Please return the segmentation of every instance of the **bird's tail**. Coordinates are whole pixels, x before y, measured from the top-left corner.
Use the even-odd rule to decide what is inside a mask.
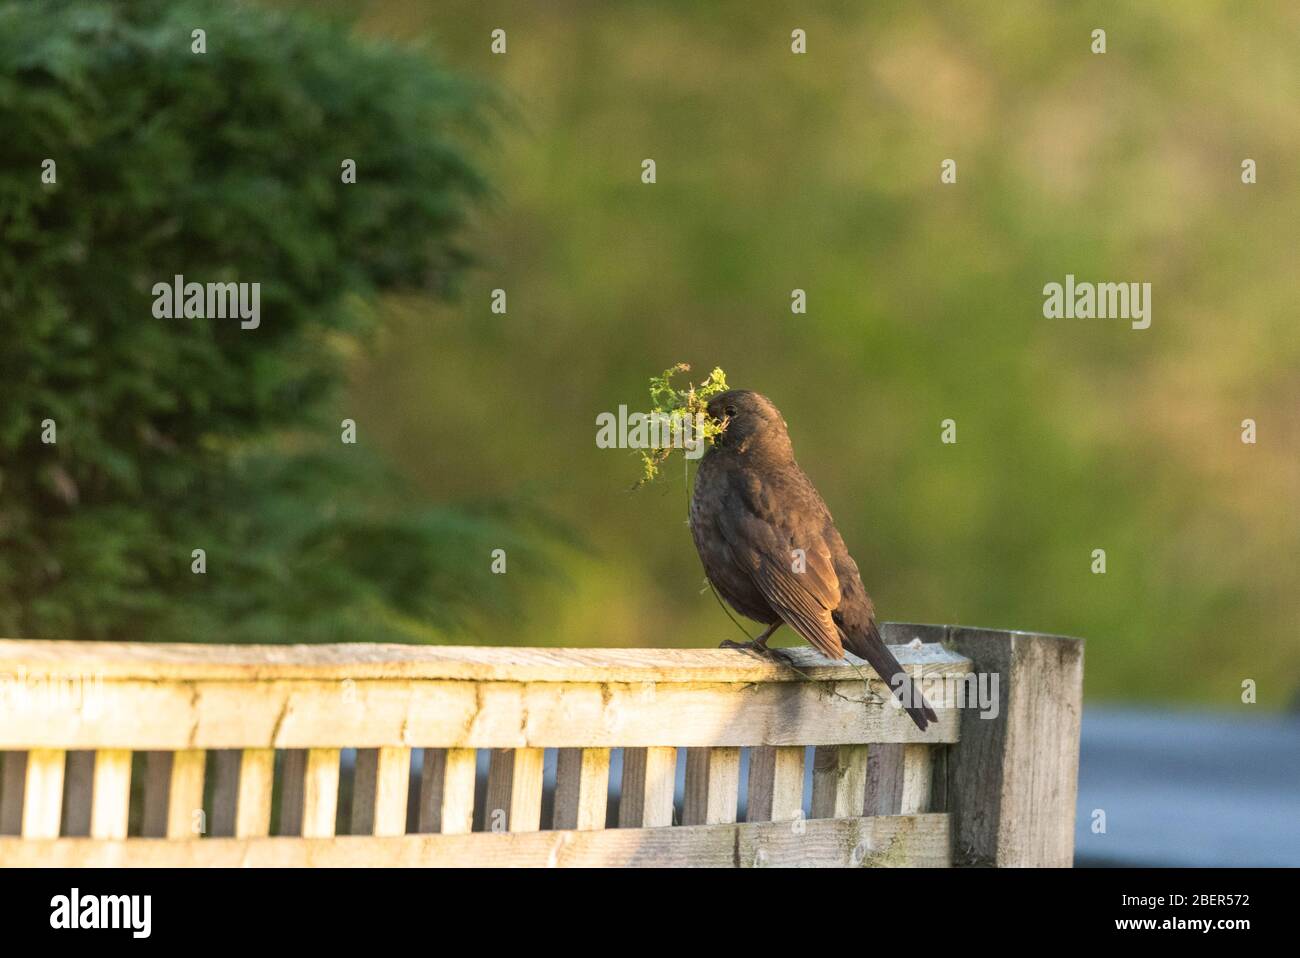
[[[867,629],[851,636],[846,644],[850,650],[867,661],[892,689],[906,711],[920,730],[924,731],[929,722],[937,721],[937,715],[904,671],[895,657],[884,643],[874,620],[869,622]]]

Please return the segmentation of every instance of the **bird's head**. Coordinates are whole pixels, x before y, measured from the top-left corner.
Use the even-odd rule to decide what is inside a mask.
[[[747,390],[730,390],[713,398],[707,406],[708,414],[723,426],[723,431],[716,441],[719,446],[741,453],[762,449],[772,451],[790,451],[790,445],[786,424],[780,412],[768,398],[756,392]]]

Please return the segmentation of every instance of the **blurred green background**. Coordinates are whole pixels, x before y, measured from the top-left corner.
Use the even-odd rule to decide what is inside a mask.
[[[424,507],[489,500],[539,510],[551,524],[494,584],[485,540],[462,549],[463,591],[494,607],[509,590],[508,613],[427,626],[424,640],[523,645],[704,646],[738,636],[705,587],[687,528],[680,459],[659,485],[631,493],[637,454],[595,448],[595,416],[622,403],[644,409],[647,378],[680,360],[770,396],[785,414],[800,462],[826,498],[883,619],[1004,627],[1086,636],[1089,698],[1177,700],[1240,708],[1240,681],[1255,678],[1264,707],[1281,708],[1300,690],[1300,328],[1296,313],[1300,194],[1300,9],[1294,3],[878,3],[824,3],[784,12],[749,4],[507,2],[272,4],[345,22],[349,31],[414,47],[500,94],[493,137],[473,154],[493,194],[472,212],[462,243],[476,260],[453,299],[407,291],[382,295],[378,333],[350,355],[337,413],[357,420],[364,450],[394,465]],[[1045,320],[1042,287],[1070,273],[1080,280],[1152,283],[1153,325],[1139,332],[1120,320]],[[807,31],[807,55],[790,53],[791,29]],[[790,313],[792,289],[807,290],[807,315]],[[956,420],[958,443],[940,443],[940,420]],[[958,161],[957,184],[939,183],[944,158]],[[1241,183],[1242,159],[1258,162],[1258,184]],[[640,183],[642,159],[657,161],[657,184]],[[1240,441],[1244,418],[1258,421],[1258,444]],[[492,289],[507,290],[508,313],[490,311]],[[1106,29],[1108,52],[1092,54],[1090,32]],[[507,53],[491,54],[490,32],[505,29]],[[1106,549],[1107,574],[1090,571],[1096,548]]]
[[[705,645],[734,633],[703,584],[686,528],[679,471],[663,491],[622,492],[636,462],[592,444],[594,413],[642,401],[646,376],[680,359],[772,396],[787,418],[800,461],[826,499],[885,619],[1044,630],[1087,637],[1089,695],[1239,703],[1240,679],[1255,677],[1274,706],[1300,687],[1300,330],[1296,310],[1300,217],[1300,12],[1296,5],[1036,3],[822,4],[783,14],[751,4],[644,3],[603,10],[579,3],[367,4],[361,29],[435,43],[451,64],[510,90],[522,117],[489,160],[502,199],[471,245],[486,259],[458,309],[410,305],[406,325],[358,373],[352,398],[391,455],[437,499],[543,482],[546,498],[593,542],[594,554],[565,561],[571,587],[538,594],[530,618],[499,641],[554,644]],[[1083,279],[1153,283],[1153,326],[1138,332],[1121,321],[1043,319],[1041,287],[1069,272]],[[428,415],[465,394],[475,397],[465,415]],[[489,312],[491,288],[508,290],[508,315]],[[808,315],[790,314],[791,289],[808,290]],[[957,445],[939,443],[941,419],[957,420]],[[1260,182],[1242,185],[1240,161],[1255,158]],[[489,32],[507,30],[508,54],[490,53]],[[659,182],[640,184],[640,161],[655,158]],[[957,159],[958,183],[940,184],[940,162]],[[1108,53],[1089,52],[1093,28],[1107,29]],[[1242,419],[1259,422],[1259,443],[1241,443]],[[808,54],[789,52],[794,27],[807,31]],[[1107,574],[1091,574],[1092,549],[1107,550]]]

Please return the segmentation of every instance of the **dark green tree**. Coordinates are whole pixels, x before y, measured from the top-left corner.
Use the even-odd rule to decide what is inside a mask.
[[[420,288],[451,296],[468,258],[457,237],[486,188],[470,152],[486,138],[492,100],[419,53],[357,38],[343,27],[236,4],[141,0],[137,2],[7,3],[0,5],[0,384],[0,633],[11,636],[234,641],[421,640],[440,628],[471,625],[485,607],[503,607],[510,597],[489,570],[489,550],[504,547],[515,562],[535,553],[537,522],[521,508],[419,505],[366,446],[341,443],[337,398],[347,355],[381,323],[380,294]],[[237,319],[154,317],[152,287],[179,274],[191,282],[260,282],[260,326],[244,330]],[[193,549],[206,552],[207,574],[192,572]],[[357,162],[357,184],[342,183],[343,162]],[[193,31],[202,29],[206,52],[194,52]]]

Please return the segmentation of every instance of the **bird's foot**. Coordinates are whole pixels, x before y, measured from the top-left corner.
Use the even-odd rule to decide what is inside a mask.
[[[793,666],[793,660],[788,653],[780,649],[771,649],[766,646],[764,639],[760,638],[741,642],[730,640],[724,640],[720,643],[719,648],[735,649],[760,658],[788,666]]]

